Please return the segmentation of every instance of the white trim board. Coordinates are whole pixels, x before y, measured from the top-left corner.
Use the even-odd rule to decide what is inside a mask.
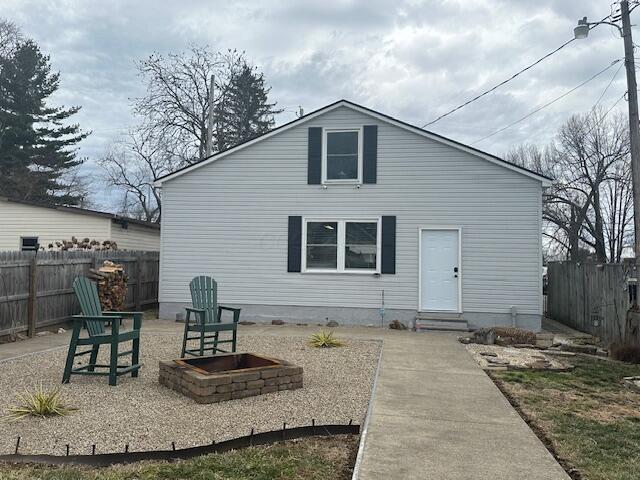
[[[290,129],[308,122],[323,114],[341,107],[345,107],[373,117],[379,120],[412,132],[434,141],[444,144],[488,161],[541,182],[543,187],[547,187],[552,184],[552,180],[544,176],[505,161],[492,155],[433,133],[400,121],[388,116],[346,100],[341,100],[321,108],[309,114],[274,129],[267,133],[207,158],[199,162],[160,178],[154,182],[155,186],[159,187],[166,182],[221,159],[235,152]]]

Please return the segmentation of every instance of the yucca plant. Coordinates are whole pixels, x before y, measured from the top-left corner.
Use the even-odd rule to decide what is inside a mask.
[[[326,348],[339,347],[345,345],[342,341],[335,337],[333,331],[325,331],[323,330],[317,333],[316,333],[311,336],[309,341],[309,345],[316,348]]]
[[[21,404],[13,406],[8,409],[8,414],[11,419],[15,420],[19,420],[29,416],[39,417],[43,418],[53,416],[63,416],[78,409],[65,405],[62,399],[60,389],[46,390],[41,385],[32,392],[25,390],[24,394],[19,394],[17,397]]]

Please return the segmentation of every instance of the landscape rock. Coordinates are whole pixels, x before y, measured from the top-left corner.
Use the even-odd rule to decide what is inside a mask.
[[[397,319],[390,322],[389,327],[390,329],[401,330],[407,330],[407,326],[398,320]]]
[[[465,347],[472,355],[476,361],[482,368],[494,370],[498,367],[504,367],[510,370],[535,370],[566,371],[572,367],[551,356],[547,356],[539,349],[504,347],[496,345],[488,345],[470,344]],[[568,352],[559,352],[563,354]]]
[[[473,333],[472,342],[481,344],[486,345],[492,345],[496,343],[497,336],[493,329],[482,328],[482,329],[477,330]]]
[[[509,365],[510,361],[498,358],[488,357],[487,357],[486,360],[489,364],[494,365],[500,365],[498,366],[505,365]]]
[[[273,319],[271,323],[273,325],[283,325],[286,323],[282,320],[278,319]]]
[[[52,333],[52,332],[47,330],[43,330],[43,331],[38,332],[37,331],[36,336],[44,336],[51,335]]]
[[[326,323],[327,328],[328,327],[338,327],[339,325],[339,323],[338,322],[334,320],[331,320]]]
[[[622,379],[622,383],[624,387],[629,388],[640,391],[640,376],[635,376],[631,377],[625,377]]]
[[[57,332],[58,334],[62,334],[66,332],[66,330],[64,328],[60,327]]]
[[[559,356],[572,357],[576,355],[574,352],[564,351],[557,349],[548,349],[544,350],[541,350],[541,353],[555,355]]]
[[[544,348],[548,348],[552,346],[554,342],[554,334],[537,333],[536,338],[536,346],[539,347]]]
[[[587,345],[568,343],[563,343],[560,347],[561,350],[564,351],[580,353],[595,355],[597,351],[597,347],[594,345]]]
[[[247,321],[239,321],[238,324],[243,325],[253,325],[257,322]]]
[[[528,362],[524,365],[528,368],[535,369],[546,369],[550,367],[550,362],[546,360],[542,359],[536,359],[536,360],[529,362]]]

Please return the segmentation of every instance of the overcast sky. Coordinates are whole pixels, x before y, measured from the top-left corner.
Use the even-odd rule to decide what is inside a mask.
[[[263,71],[272,88],[271,97],[284,111],[277,119],[278,125],[294,119],[299,104],[308,112],[343,97],[419,126],[499,82],[571,38],[578,18],[600,19],[611,12],[610,1],[580,0],[330,1],[160,1],[0,0],[0,16],[15,22],[50,55],[54,69],[61,71],[61,87],[54,100],[65,105],[82,105],[76,120],[93,134],[81,143],[81,154],[93,161],[131,124],[130,99],[143,93],[134,63],[154,52],[180,52],[192,42],[222,50],[233,48],[246,51],[247,57]],[[618,65],[570,95],[514,127],[479,143],[473,142],[523,116],[545,102],[557,97],[623,56],[623,43],[611,26],[600,26],[585,40],[575,42],[509,84],[428,128],[432,131],[498,155],[523,142],[547,144],[559,126],[572,113],[588,111],[603,93]],[[622,67],[600,102],[607,110],[627,89]],[[616,109],[626,110],[626,103],[621,100]]]

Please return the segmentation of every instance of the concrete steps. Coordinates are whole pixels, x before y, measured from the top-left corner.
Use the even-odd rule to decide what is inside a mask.
[[[416,316],[415,325],[415,329],[417,332],[424,331],[458,331],[465,332],[469,331],[467,322],[462,318],[462,314],[454,313],[426,312],[418,312]]]

